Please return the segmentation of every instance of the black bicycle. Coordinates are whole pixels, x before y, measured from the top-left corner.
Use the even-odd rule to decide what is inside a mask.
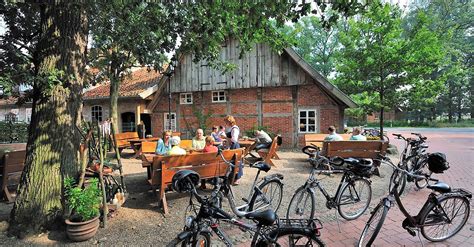
[[[421,233],[427,240],[435,242],[447,240],[457,234],[464,226],[469,218],[470,210],[470,200],[473,194],[463,189],[452,189],[445,183],[439,182],[433,185],[426,186],[433,191],[417,215],[413,216],[409,214],[402,204],[398,190],[399,182],[398,177],[403,175],[417,179],[421,179],[426,176],[411,173],[394,165],[388,157],[381,157],[383,163],[390,165],[394,170],[392,178],[393,185],[388,196],[382,199],[372,212],[370,217],[359,239],[358,246],[371,246],[381,229],[389,210],[393,205],[396,202],[401,211],[406,217],[401,226],[408,231],[412,236],[416,236],[416,231],[421,231]],[[435,172],[448,169],[448,166],[442,162],[431,162],[428,167]],[[429,180],[436,181],[434,178]]]
[[[371,199],[372,191],[371,186],[371,182],[368,178],[372,175],[373,167],[370,161],[354,159],[342,159],[330,160],[323,156],[318,151],[314,153],[314,158],[310,158],[310,162],[313,166],[311,173],[305,184],[298,188],[295,192],[291,200],[288,208],[286,217],[290,218],[313,219],[316,209],[316,197],[314,188],[318,188],[326,199],[326,206],[329,210],[337,208],[340,215],[347,220],[352,220],[356,219],[364,213],[369,206]],[[331,197],[324,188],[316,176],[318,174],[332,174],[334,173],[341,173],[343,174],[336,192],[335,196]],[[342,167],[343,163],[347,164],[348,168]],[[332,165],[338,167],[337,169],[331,169]],[[320,170],[325,167],[329,167],[328,170]]]
[[[252,232],[253,236],[251,246],[325,246],[319,237],[322,226],[319,220],[299,219],[278,219],[276,213],[271,209],[246,214],[245,217],[255,223],[247,223],[232,217],[231,215],[221,209],[221,198],[218,196],[221,182],[217,183],[215,188],[210,196],[200,196],[196,190],[196,186],[200,180],[199,176],[196,172],[188,170],[181,170],[174,175],[172,181],[172,188],[179,193],[190,192],[189,206],[196,212],[195,216],[187,216],[185,220],[185,225],[183,231],[166,246],[204,246],[209,247],[211,244],[211,232],[215,233],[227,246],[232,246],[232,242],[226,234],[220,228],[219,223],[222,221],[238,227],[245,232]],[[193,197],[201,204],[197,207],[193,202]]]
[[[405,170],[410,173],[417,175],[425,175],[420,178],[409,177],[402,174],[398,177],[399,182],[398,193],[402,194],[406,186],[406,182],[414,182],[418,189],[422,189],[427,186],[431,176],[432,172],[428,168],[428,160],[434,156],[439,155],[439,153],[430,154],[426,152],[428,145],[426,145],[426,137],[418,133],[410,133],[413,135],[417,136],[417,138],[406,138],[400,134],[393,134],[397,139],[401,139],[405,142],[405,146],[400,156],[400,161],[398,167]],[[393,185],[391,182],[389,188],[390,191]],[[389,180],[392,181],[393,179]]]

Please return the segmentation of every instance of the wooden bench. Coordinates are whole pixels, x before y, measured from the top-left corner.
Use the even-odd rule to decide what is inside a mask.
[[[389,143],[382,141],[327,141],[323,143],[323,152],[325,156],[330,157],[338,156],[344,158],[368,158],[373,159],[378,157],[378,154],[385,154]]]
[[[157,188],[159,191],[158,196],[160,204],[163,208],[165,214],[169,213],[165,194],[165,190],[171,183],[173,175],[180,170],[192,170],[198,173],[202,179],[206,179],[224,176],[228,167],[217,153],[192,153],[194,154],[170,156],[163,156],[155,155],[153,158],[151,178],[148,180],[154,192]],[[233,160],[233,161],[237,168],[233,172],[232,179],[237,174],[240,163],[242,159],[243,149],[237,149],[233,150],[227,150],[223,151],[224,157],[228,160]]]
[[[2,191],[3,195],[8,201],[10,203],[14,202],[14,194],[16,191],[16,189],[12,190],[8,188],[12,185],[16,187],[19,183],[20,177],[23,170],[26,156],[26,150],[21,150],[19,151],[14,151],[5,153],[2,159],[1,166]]]
[[[276,152],[281,145],[282,141],[282,137],[279,135],[277,135],[273,140],[271,145],[269,149],[261,149],[257,151],[257,152],[264,161],[265,162],[273,166],[275,166],[271,159],[274,158],[279,159],[278,154],[277,156]]]
[[[192,148],[192,140],[181,140],[179,144],[180,147],[186,149]]]
[[[318,134],[305,134],[304,137],[305,146],[315,145],[321,148],[323,147],[323,143],[326,136],[327,138],[328,134],[320,133],[316,133]],[[351,135],[352,134],[340,134],[344,141],[348,141],[350,139]]]
[[[119,152],[122,152],[123,149],[128,148],[132,148],[129,142],[129,140],[134,139],[138,139],[139,137],[137,132],[125,132],[121,133],[115,134],[115,138],[117,143],[117,146],[119,150]]]

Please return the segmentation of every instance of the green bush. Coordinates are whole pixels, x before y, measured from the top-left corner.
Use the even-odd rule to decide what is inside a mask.
[[[434,128],[455,127],[474,127],[474,120],[464,120],[457,122],[449,123],[447,120],[429,121],[424,122],[412,121],[409,122],[405,120],[400,120],[402,121],[385,121],[384,124],[385,127],[430,127]],[[379,127],[379,123],[375,123],[367,123],[366,126],[369,127]]]
[[[0,143],[22,143],[27,142],[28,136],[28,128],[29,124],[28,123],[20,122],[14,123],[2,121],[0,121],[0,133],[2,133],[2,135],[0,135]]]
[[[70,221],[83,222],[89,220],[99,215],[100,210],[101,196],[101,192],[99,188],[98,183],[99,183],[97,178],[93,178],[89,180],[89,184],[82,189],[76,186],[75,180],[71,178],[66,178],[64,182],[65,186],[66,205],[67,205],[71,213]]]

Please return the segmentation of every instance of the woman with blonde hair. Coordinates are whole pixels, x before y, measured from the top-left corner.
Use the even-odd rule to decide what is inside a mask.
[[[157,141],[157,146],[155,152],[157,154],[162,155],[166,155],[170,151],[172,147],[170,141],[170,139],[172,135],[172,131],[167,130],[169,131],[163,131],[163,137]]]
[[[236,149],[240,148],[239,141],[240,130],[238,126],[237,127],[235,119],[233,116],[229,115],[224,118],[224,120],[225,126],[229,128],[229,130],[226,134],[221,136],[222,138],[226,138],[230,149]],[[238,173],[236,176],[236,181],[235,179],[234,184],[239,184],[239,179],[242,177],[243,173],[243,162],[240,162],[240,165]]]

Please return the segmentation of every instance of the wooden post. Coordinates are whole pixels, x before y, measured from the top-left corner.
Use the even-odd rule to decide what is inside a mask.
[[[111,127],[112,143],[116,156],[118,166],[120,174],[121,184],[123,188],[124,192],[123,190],[124,194],[127,190],[126,189],[126,187],[123,181],[123,171],[120,154],[119,150],[115,136],[115,130],[113,125],[115,121],[111,121]]]
[[[100,158],[99,177],[100,182],[102,190],[103,212],[103,228],[107,228],[107,225],[108,205],[107,204],[106,193],[103,176],[104,153],[104,150],[101,141],[102,141],[100,127],[97,123],[98,133],[99,153]]]

